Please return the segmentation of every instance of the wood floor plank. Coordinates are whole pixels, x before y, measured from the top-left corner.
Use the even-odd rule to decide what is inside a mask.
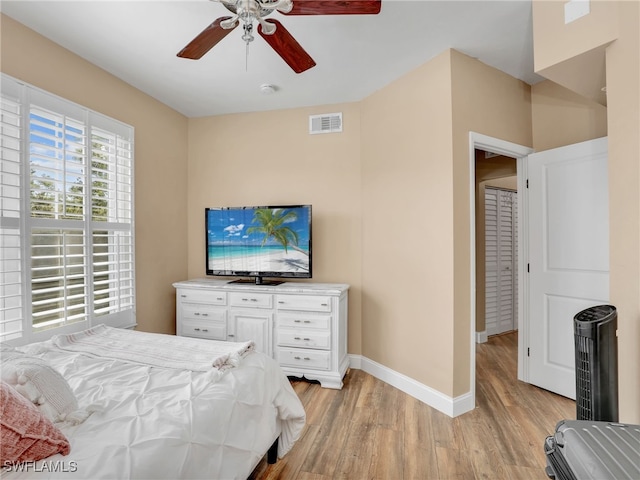
[[[403,460],[404,448],[403,450],[402,432],[387,428],[377,428],[375,433],[374,448],[374,453],[371,459],[371,465],[369,473],[366,477],[359,477],[364,478],[384,480],[393,479],[404,479]],[[347,478],[357,478],[351,476]]]
[[[298,475],[297,480],[329,480],[333,478],[321,475],[310,473],[305,472],[301,472],[299,476]]]
[[[379,479],[408,480],[545,479],[546,461],[543,450],[544,437],[553,432],[556,423],[563,418],[575,418],[575,402],[517,380],[517,332],[490,338],[487,343],[477,345],[476,372],[476,409],[456,418],[451,418],[362,371],[353,369],[347,372],[342,390],[323,389],[316,383],[292,379],[292,384],[307,411],[307,424],[300,439],[289,453],[274,465],[268,465],[264,459],[255,469],[249,480],[278,480]]]
[[[304,472],[301,471],[303,462],[310,454],[309,450],[313,447],[315,438],[318,434],[319,426],[307,424],[304,429],[296,445],[296,455],[288,455],[285,457],[287,461],[278,460],[275,464],[270,465],[265,461],[260,462],[248,480],[270,480],[299,479]]]
[[[379,414],[377,419],[379,427],[400,431],[404,430],[404,422],[406,395],[402,392],[384,382],[380,398],[380,404],[378,407]]]
[[[351,375],[346,381],[342,390],[334,390],[335,394],[320,424],[320,431],[309,454],[302,465],[302,471],[324,475],[332,476],[350,431],[351,422],[362,387],[363,375]]]
[[[502,475],[505,469],[504,458],[500,443],[495,441],[495,433],[492,422],[488,422],[486,417],[476,411],[469,414],[466,419],[461,420],[460,423],[466,443],[466,447],[465,451],[468,457],[474,472],[474,478],[508,478]]]
[[[404,449],[405,453],[403,462],[404,478],[408,479],[433,478],[437,478],[438,474],[437,461],[429,413],[430,407],[412,397],[406,396],[405,406],[404,437]]]
[[[466,452],[454,448],[436,447],[436,453],[438,468],[438,478],[450,480],[465,480],[473,478],[475,475],[473,469]]]
[[[375,425],[369,422],[358,422],[352,424],[351,431],[342,451],[337,463],[333,478],[347,480],[357,478],[368,478],[369,472],[371,468],[372,460],[376,453],[375,433],[376,429]]]

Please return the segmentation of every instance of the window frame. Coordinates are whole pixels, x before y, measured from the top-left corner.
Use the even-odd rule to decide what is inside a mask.
[[[76,332],[103,323],[114,327],[131,328],[136,326],[135,255],[135,134],[134,127],[52,94],[2,73],[2,94],[0,101],[5,104],[6,95],[17,101],[20,108],[19,187],[19,218],[7,218],[0,203],[0,225],[3,234],[7,228],[20,228],[20,295],[22,304],[21,333],[10,335],[0,330],[0,341],[16,345],[46,340],[54,335]],[[40,218],[32,215],[32,154],[30,141],[32,134],[32,112],[34,108],[48,111],[65,118],[71,111],[84,128],[83,176],[73,185],[80,185],[83,191],[81,205],[82,219]],[[49,328],[36,328],[33,323],[33,305],[32,250],[35,231],[49,229],[61,232],[82,231],[84,250],[82,254],[84,318],[73,323],[67,323],[66,313],[60,325]],[[93,221],[94,202],[93,189],[95,160],[101,156],[114,163],[114,178],[108,180],[108,190],[113,189],[114,197],[108,197],[108,218]],[[117,293],[111,298],[119,302],[124,298],[124,303],[117,305],[114,312],[103,314],[96,313],[94,302],[98,285]],[[112,139],[113,156],[94,145],[94,138],[105,133]],[[106,261],[106,280],[96,281],[94,268],[98,257]],[[107,233],[105,244],[94,243],[94,236],[100,232]],[[0,288],[0,308],[5,307],[4,284]],[[5,189],[4,170],[5,157],[3,152],[1,173],[2,179],[1,187]],[[96,254],[95,245],[106,245],[106,251]],[[125,286],[123,294],[118,284],[122,271],[126,276],[121,280]],[[67,148],[64,144],[61,163],[66,164]],[[66,185],[57,193],[67,197],[69,191]],[[5,135],[3,129],[0,133],[0,145],[4,148]],[[64,289],[70,275],[65,272],[62,276]],[[51,217],[63,216],[67,213],[54,210]],[[62,295],[64,306],[68,306],[68,293]],[[0,253],[0,261],[6,262],[5,251]],[[117,190],[122,182],[124,197]],[[66,253],[60,256],[65,264],[68,257]],[[121,177],[120,168],[129,172]],[[7,321],[1,311],[0,321]],[[5,199],[0,191],[0,202]],[[120,146],[125,147],[120,156]],[[4,242],[0,242],[0,248],[4,248]],[[66,122],[60,128],[66,129]]]

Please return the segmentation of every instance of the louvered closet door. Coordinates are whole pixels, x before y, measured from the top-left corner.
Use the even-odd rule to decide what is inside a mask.
[[[485,188],[485,252],[486,270],[485,285],[486,299],[485,318],[487,335],[493,335],[516,329],[517,323],[517,215],[517,196],[515,192],[490,188]]]

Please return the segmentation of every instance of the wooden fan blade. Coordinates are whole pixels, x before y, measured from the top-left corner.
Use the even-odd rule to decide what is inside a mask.
[[[179,57],[191,59],[199,59],[219,42],[235,28],[225,29],[220,26],[220,22],[231,18],[233,17],[222,17],[217,19],[192,40],[189,44],[182,49],[177,55]]]
[[[289,13],[280,12],[286,15],[336,15],[359,14],[378,14],[381,9],[381,0],[293,0],[293,8]]]
[[[268,19],[264,21],[277,25],[274,33],[269,35],[263,33],[262,26],[258,23],[258,32],[265,40],[296,73],[301,73],[315,66],[315,62],[295,39],[284,27],[279,21],[272,19]]]

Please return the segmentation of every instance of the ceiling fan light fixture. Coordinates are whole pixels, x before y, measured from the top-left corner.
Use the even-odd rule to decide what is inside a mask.
[[[257,19],[260,24],[262,28],[261,32],[267,35],[272,35],[276,30],[276,26],[274,23],[268,22],[261,18]]]
[[[277,5],[275,8],[280,12],[285,14],[290,12],[293,8],[293,1],[291,0],[281,0]]]
[[[239,17],[236,15],[233,16],[225,20],[220,21],[220,27],[221,27],[226,30],[235,28],[238,24]]]

